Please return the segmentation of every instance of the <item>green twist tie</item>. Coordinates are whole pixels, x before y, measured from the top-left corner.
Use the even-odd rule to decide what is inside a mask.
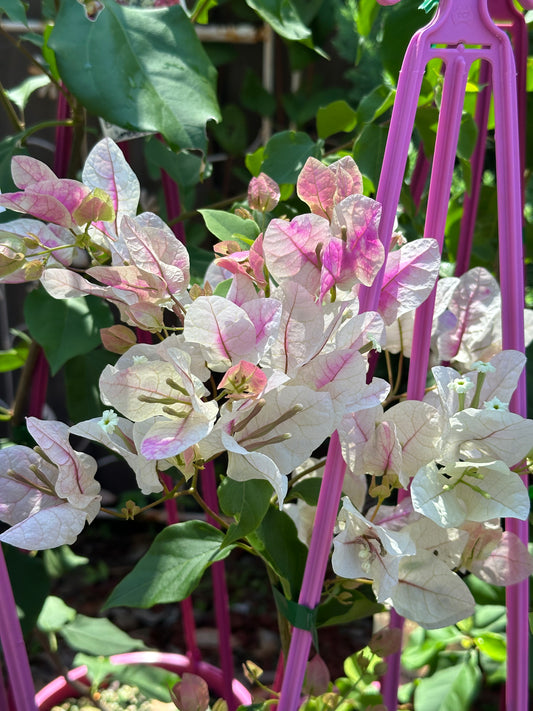
[[[278,608],[281,614],[290,622],[293,627],[310,632],[315,649],[318,652],[317,616],[318,608],[313,609],[286,598],[284,594],[277,588],[273,586],[274,597]]]
[[[420,6],[418,6],[418,9],[424,10],[427,14],[431,12],[438,6],[439,2],[439,0],[424,0]]]

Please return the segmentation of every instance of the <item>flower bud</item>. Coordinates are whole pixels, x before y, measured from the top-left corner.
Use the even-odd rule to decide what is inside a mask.
[[[28,281],[32,281],[40,279],[44,271],[44,262],[41,260],[33,260],[26,263],[23,268],[25,280]]]

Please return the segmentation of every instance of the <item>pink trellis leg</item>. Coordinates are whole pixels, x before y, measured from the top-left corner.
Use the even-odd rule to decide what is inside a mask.
[[[415,34],[408,48],[401,72],[377,197],[383,204],[381,234],[384,245],[388,247],[402,180],[420,85],[418,79],[429,59],[440,56],[447,66],[434,162],[436,169],[432,174],[425,234],[442,241],[460,118],[460,108],[468,70],[473,60],[479,58],[491,64],[493,76],[496,120],[496,147],[502,296],[503,348],[524,349],[522,260],[519,150],[515,68],[510,42],[504,32],[497,29],[489,16],[485,0],[464,0],[460,4],[451,0],[442,0],[435,18],[428,26]],[[508,589],[508,664],[507,711],[526,711],[528,702],[527,656],[528,642],[528,586],[526,582]],[[411,366],[416,361],[417,367],[410,370],[408,397],[420,399],[423,395],[429,351],[434,296],[419,308],[416,318]],[[384,699],[389,711],[396,711],[400,654],[388,659],[389,671],[383,682]],[[511,405],[514,410],[525,416],[525,381],[523,377]],[[362,300],[367,309],[375,308],[381,285],[377,280]],[[511,521],[508,527],[527,542],[527,525]],[[393,615],[393,624],[400,624],[398,617]]]
[[[341,495],[346,465],[342,457],[338,435],[335,431],[331,437],[315,519],[299,600],[299,604],[314,609],[320,600],[321,593],[331,546],[332,537]],[[294,628],[292,635],[277,711],[294,711],[298,708],[312,637],[310,631]]]
[[[471,190],[464,197],[462,218],[454,274],[459,277],[468,269],[472,247],[475,221],[477,214],[481,185],[486,144],[487,128],[492,90],[490,64],[482,61],[479,76],[479,83],[482,88],[477,97],[475,119],[478,130],[476,145],[470,161],[471,167]],[[490,14],[497,26],[506,31],[511,39],[516,66],[517,96],[519,130],[521,191],[523,205],[525,186],[524,176],[525,160],[526,118],[526,95],[528,32],[523,14],[516,8],[511,0],[489,0],[488,5]]]

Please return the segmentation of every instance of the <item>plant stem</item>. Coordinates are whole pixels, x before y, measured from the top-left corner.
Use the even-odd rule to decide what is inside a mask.
[[[4,87],[0,81],[0,100],[16,132],[21,133],[24,129],[24,125],[18,116],[12,103],[7,95],[6,91]]]

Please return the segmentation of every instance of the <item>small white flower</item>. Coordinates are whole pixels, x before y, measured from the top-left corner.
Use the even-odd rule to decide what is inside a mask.
[[[485,402],[483,406],[485,410],[498,410],[507,411],[509,410],[508,403],[504,403],[497,397],[493,397],[492,399]]]
[[[474,388],[474,384],[469,378],[465,376],[466,377],[456,378],[448,384],[448,389],[453,390],[459,394],[465,393]]]
[[[108,434],[112,434],[115,428],[118,424],[118,415],[114,410],[110,409],[104,411],[102,415],[102,419],[98,423],[103,430]]]
[[[144,355],[134,355],[133,358],[133,364],[135,365],[148,362],[148,358]]]
[[[482,361],[477,361],[471,365],[471,369],[481,373],[495,372],[496,368],[490,363]]]
[[[380,352],[382,351],[382,348],[380,344],[377,339],[377,337],[372,334],[367,334],[367,336],[372,345],[372,349],[379,353]]]

